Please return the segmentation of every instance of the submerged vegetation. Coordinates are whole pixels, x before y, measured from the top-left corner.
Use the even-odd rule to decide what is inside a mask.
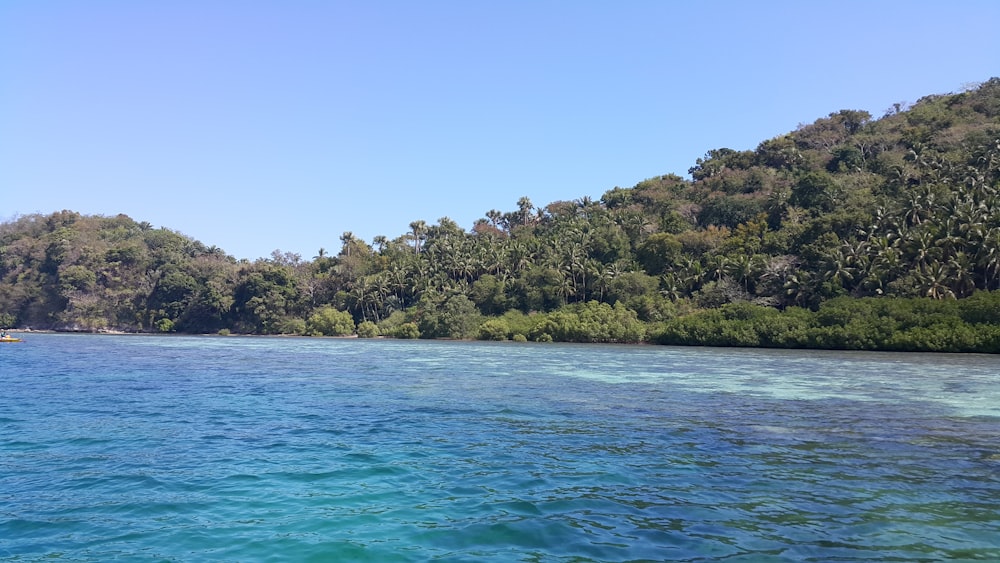
[[[322,249],[311,259],[276,250],[269,259],[236,261],[222,250],[127,217],[83,216],[72,211],[23,216],[0,225],[0,326],[63,330],[386,336],[400,338],[463,338],[900,350],[1000,352],[1000,79],[995,78],[959,94],[927,96],[910,106],[897,104],[877,120],[865,111],[841,110],[749,150],[712,149],[689,170],[690,179],[671,174],[648,179],[630,188],[611,188],[598,201],[587,197],[537,207],[525,196],[512,212],[489,211],[467,232],[445,216],[432,225],[418,219],[398,238],[376,237],[370,244],[344,232],[335,256]]]

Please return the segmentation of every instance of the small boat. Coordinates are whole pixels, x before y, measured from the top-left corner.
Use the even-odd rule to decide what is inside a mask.
[[[22,339],[5,334],[3,334],[0,338],[0,343],[11,342],[22,342]]]

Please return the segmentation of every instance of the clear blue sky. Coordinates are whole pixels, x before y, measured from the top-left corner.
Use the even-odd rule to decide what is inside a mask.
[[[1000,74],[1000,3],[994,0],[788,1],[442,1],[0,0],[0,221],[22,214],[70,209],[88,214],[126,215],[178,231],[242,258],[267,257],[275,248],[313,257],[321,246],[336,253],[344,230],[370,241],[375,235],[400,236],[418,218],[432,224],[445,215],[467,229],[490,209],[513,210],[519,197],[527,196],[537,205],[601,194],[666,172],[683,175],[709,148],[747,149],[839,109],[862,109],[879,116],[895,102],[912,102],[925,95],[954,92]]]

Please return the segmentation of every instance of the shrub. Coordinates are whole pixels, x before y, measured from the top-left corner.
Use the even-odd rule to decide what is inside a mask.
[[[357,335],[361,338],[373,338],[379,336],[379,330],[376,324],[371,321],[363,321],[357,325]]]
[[[331,306],[327,305],[316,310],[310,316],[304,328],[312,335],[335,336],[343,336],[353,334],[355,330],[355,324],[351,314],[345,311],[340,311]]]
[[[577,303],[563,307],[547,316],[547,320],[534,328],[536,334],[547,333],[555,340],[570,342],[640,342],[646,338],[646,325],[639,320],[637,314],[619,302],[613,306],[595,301],[584,303]]]
[[[1000,324],[1000,291],[989,292],[983,291],[978,291],[971,296],[960,301],[958,305],[959,313],[964,321],[969,323],[996,324]]]
[[[510,329],[508,325],[503,319],[496,318],[494,319],[489,319],[482,323],[479,328],[477,338],[480,340],[502,341],[507,339]]]
[[[391,335],[396,338],[403,339],[415,339],[420,338],[421,335],[417,324],[413,322],[407,322],[400,325],[393,331]]]
[[[509,334],[516,334],[529,335],[533,327],[534,320],[538,315],[530,315],[515,309],[506,311],[500,318],[507,324],[509,330]]]
[[[410,320],[407,314],[399,309],[391,313],[388,317],[380,321],[377,326],[380,335],[393,336],[396,330],[403,324]]]
[[[279,320],[274,326],[274,333],[286,335],[302,335],[307,334],[307,324],[303,319],[296,317],[286,317]]]
[[[426,293],[416,306],[417,323],[422,338],[452,338],[459,339],[475,337],[480,323],[481,315],[473,302],[467,296],[460,294],[444,298],[440,294]]]

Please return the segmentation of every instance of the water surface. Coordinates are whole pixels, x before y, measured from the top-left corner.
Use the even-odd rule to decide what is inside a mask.
[[[1000,359],[991,356],[891,354],[622,346],[272,338],[32,335],[24,343],[0,347],[0,558],[9,561],[195,561],[863,561],[1000,560]]]

